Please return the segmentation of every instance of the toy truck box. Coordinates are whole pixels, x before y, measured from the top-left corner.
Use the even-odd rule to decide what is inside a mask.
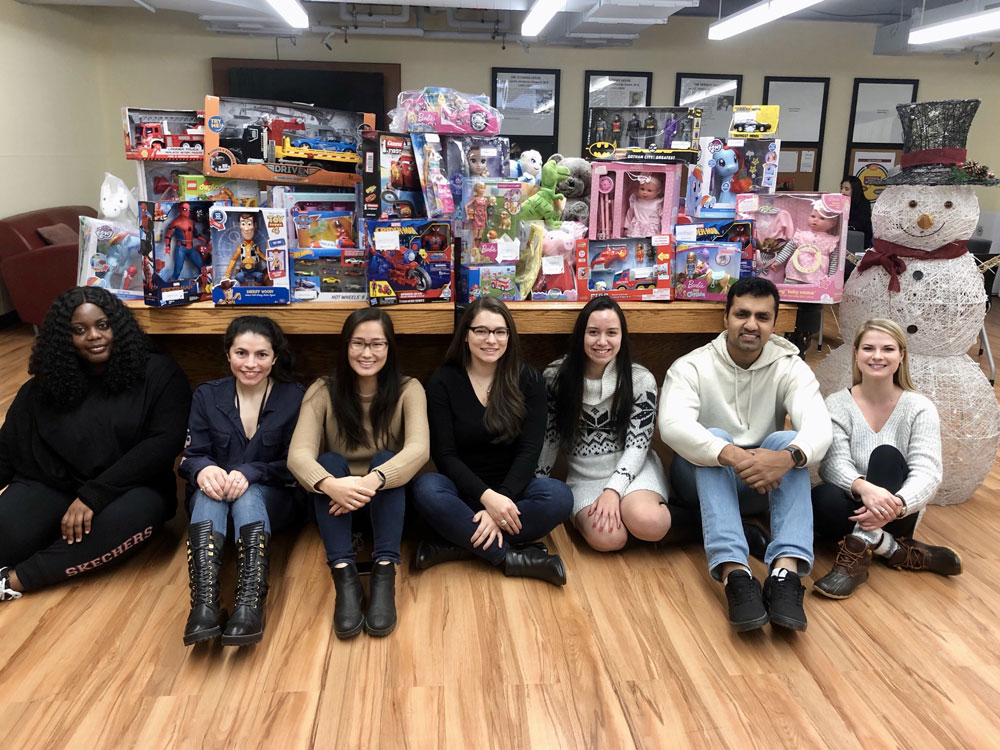
[[[248,305],[287,304],[290,300],[290,281],[288,239],[285,211],[276,209],[232,207],[214,203],[208,212],[214,252],[212,301],[219,305]]]
[[[409,136],[382,132],[368,131],[363,134],[361,143],[362,153],[362,218],[378,220],[417,219],[427,215],[416,162],[414,158],[412,144]]]
[[[596,161],[610,161],[640,163],[693,163],[697,161],[702,109],[681,107],[605,107],[589,108],[584,146],[584,158]]]
[[[780,106],[776,105],[735,105],[729,129],[730,138],[754,138],[773,137],[777,136]]]
[[[740,277],[740,271],[742,248],[739,242],[698,242],[684,243],[678,242],[673,263],[673,277],[674,297],[679,300],[726,300],[730,288]]]
[[[355,168],[360,161],[357,144],[361,131],[374,128],[374,115],[341,111],[285,102],[206,96],[205,115],[206,128],[203,172],[208,176],[290,183],[352,187],[360,178]]]
[[[401,304],[452,300],[454,281],[454,247],[450,223],[430,220],[410,220],[384,221],[364,220],[365,254],[369,301],[371,305]]]
[[[81,216],[79,234],[78,285],[83,286],[97,286],[106,289],[120,299],[143,299],[143,277],[140,271],[142,265],[140,233],[137,227],[108,220]]]
[[[516,283],[516,266],[511,264],[475,266],[463,264],[460,269],[459,288],[459,299],[470,303],[483,296],[492,296],[504,301],[515,301],[519,299],[518,289]]]
[[[156,161],[201,161],[204,156],[204,112],[193,110],[169,110],[134,108],[122,108],[123,130],[126,158],[131,160]]]
[[[673,239],[669,234],[644,238],[628,238],[600,241],[591,241],[577,250],[578,299],[585,301],[597,295],[608,295],[618,300],[633,301],[663,301],[671,299],[671,260],[673,252]]]
[[[213,249],[207,214],[212,204],[204,202],[180,202],[140,202],[140,250],[142,258],[144,301],[146,305],[160,307],[186,304],[211,298],[213,271]]]

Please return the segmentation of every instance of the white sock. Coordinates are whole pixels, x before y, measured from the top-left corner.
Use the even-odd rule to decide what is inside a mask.
[[[779,580],[785,578],[789,571],[785,568],[778,567],[773,569],[770,574],[771,578],[772,577],[778,578]]]
[[[899,545],[891,534],[887,532],[883,532],[882,537],[878,544],[873,549],[873,554],[885,557],[890,557],[899,547]]]

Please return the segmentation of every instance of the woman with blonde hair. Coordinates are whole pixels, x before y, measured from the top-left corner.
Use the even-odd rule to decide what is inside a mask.
[[[934,572],[944,576],[962,573],[961,559],[951,548],[926,545],[913,538],[914,531],[942,478],[940,425],[935,404],[916,391],[910,378],[906,340],[902,329],[892,320],[872,319],[860,325],[853,342],[852,387],[832,394],[825,400],[833,422],[833,442],[820,467],[821,484],[812,490],[816,535],[819,539],[840,539],[834,569],[814,583],[815,592],[831,598],[845,599],[867,580],[873,555],[891,568]]]

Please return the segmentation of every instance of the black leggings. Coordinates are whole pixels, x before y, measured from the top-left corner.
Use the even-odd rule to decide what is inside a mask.
[[[849,519],[863,503],[849,492],[830,484],[822,483],[812,489],[812,498],[814,517],[814,532],[817,539],[838,540],[852,533],[856,524]],[[892,445],[883,445],[874,449],[870,456],[866,480],[895,494],[903,485],[910,471],[904,456]],[[883,529],[895,537],[912,537],[920,514],[914,513],[903,518],[894,520]]]
[[[55,490],[37,481],[16,478],[0,496],[0,565],[14,568],[25,591],[32,591],[128,558],[138,548],[142,546],[164,522],[164,500],[158,492],[149,488],[135,488],[120,496],[93,518],[90,533],[84,535],[81,542],[68,544],[61,538],[61,518],[75,499],[74,495]]]

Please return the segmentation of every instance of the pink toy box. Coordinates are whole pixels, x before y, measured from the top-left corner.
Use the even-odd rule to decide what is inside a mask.
[[[669,235],[660,235],[649,238],[626,238],[614,240],[590,241],[588,245],[578,246],[577,269],[578,298],[585,302],[594,296],[607,295],[619,300],[632,301],[663,301],[671,299],[671,261],[673,253],[673,238]]]
[[[424,89],[402,91],[397,98],[397,107],[388,113],[391,119],[390,128],[393,132],[402,133],[425,132],[451,134],[470,134],[499,135],[504,114],[490,105],[489,98],[484,95],[475,96],[444,87],[425,87]]]
[[[831,304],[840,302],[843,293],[849,199],[839,194],[803,193],[781,193],[772,195],[740,194],[737,199],[737,218],[754,220],[755,273],[774,282],[783,301]]]
[[[435,133],[415,133],[410,135],[414,159],[415,159],[425,202],[425,206],[428,218],[451,218],[455,210],[454,199],[445,170],[444,146],[439,135]]]
[[[673,285],[675,298],[681,300],[726,300],[730,287],[740,278],[742,249],[740,242],[695,242],[691,243],[678,243],[674,260]]]
[[[697,165],[689,170],[685,207],[685,214],[702,219],[733,219],[735,211],[737,194],[744,193],[769,194],[774,192],[777,180],[780,140],[764,139],[750,141],[734,140],[723,141],[716,138],[702,138],[700,142],[700,155]]]
[[[591,240],[602,240],[670,234],[677,219],[682,166],[678,164],[653,164],[595,163],[592,170],[590,223],[589,232]]]

